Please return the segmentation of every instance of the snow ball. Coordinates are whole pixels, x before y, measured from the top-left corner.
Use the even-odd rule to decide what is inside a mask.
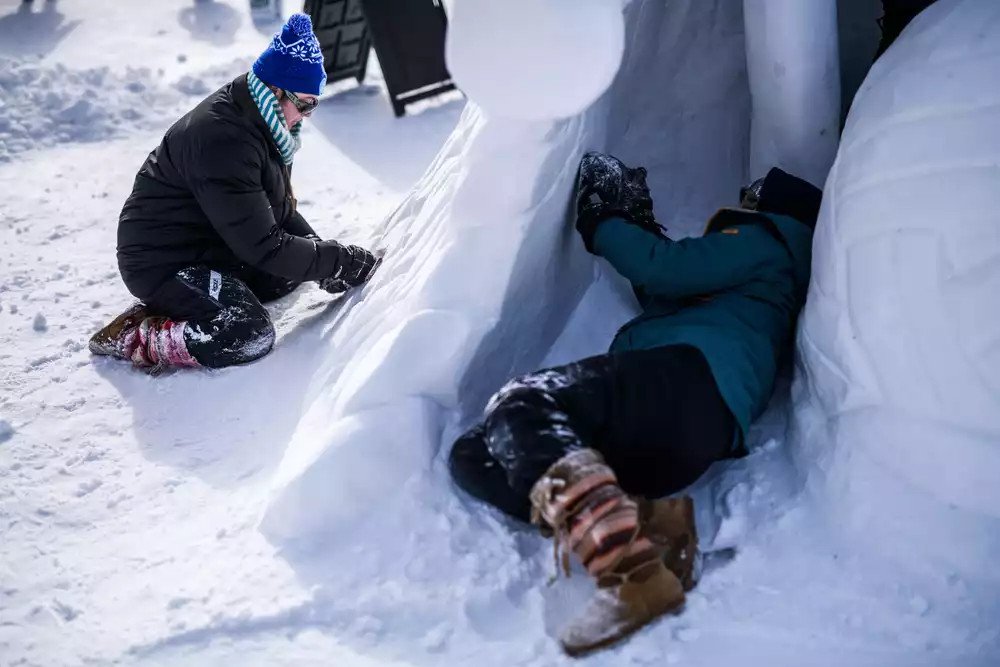
[[[178,80],[174,85],[175,89],[184,94],[195,96],[203,96],[211,92],[211,88],[206,83],[203,79],[186,75]]]
[[[60,122],[74,124],[83,124],[88,120],[94,117],[98,111],[98,107],[90,99],[80,99],[54,115],[54,119]]]
[[[0,443],[5,442],[14,436],[15,430],[8,420],[0,419]]]
[[[700,636],[700,632],[694,628],[680,628],[675,632],[675,636],[678,641],[685,642],[692,642],[697,640]]]
[[[379,619],[366,613],[355,618],[349,626],[351,633],[363,637],[374,639],[379,637],[383,634],[384,626],[383,622]]]
[[[926,615],[930,608],[930,604],[928,600],[922,596],[916,595],[910,599],[910,608],[916,615],[921,616]]]
[[[39,312],[34,318],[32,326],[35,331],[39,332],[43,332],[47,330],[48,326],[47,321],[44,315]]]
[[[428,631],[421,641],[421,644],[424,649],[430,652],[439,652],[446,648],[451,634],[451,630],[447,624],[441,624]]]
[[[15,304],[11,304],[10,307],[10,313],[13,314],[17,314],[18,312],[18,306]]]
[[[448,30],[447,55],[448,67],[461,89],[490,115],[536,120],[562,118],[580,113],[608,88],[619,68],[624,48],[624,24],[621,2],[608,0],[508,0],[501,2],[457,3]]]

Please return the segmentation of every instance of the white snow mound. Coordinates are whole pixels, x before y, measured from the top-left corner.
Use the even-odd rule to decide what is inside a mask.
[[[623,64],[608,93],[581,113],[562,120],[534,121],[488,113],[471,103],[432,166],[381,230],[387,259],[375,279],[328,324],[324,350],[303,402],[304,414],[276,474],[261,527],[272,540],[298,542],[315,533],[343,534],[346,524],[365,520],[375,507],[384,512],[390,499],[406,499],[405,487],[427,471],[435,455],[463,427],[478,418],[489,396],[512,376],[538,368],[544,359],[561,361],[606,350],[613,332],[637,307],[633,295],[583,249],[571,222],[571,196],[579,159],[586,150],[603,150],[646,166],[659,220],[681,236],[700,232],[708,215],[725,202],[732,202],[748,176],[751,126],[747,60],[772,62],[765,37],[749,54],[743,39],[741,6],[728,0],[636,0],[624,12],[628,38]],[[545,25],[558,16],[600,32],[607,21],[622,21],[620,6],[605,17],[594,2],[574,3],[574,12],[562,17],[566,3],[553,2],[513,7],[505,3],[462,3],[455,9],[478,7],[480,23],[489,27]],[[777,163],[808,163],[822,178],[832,157],[794,155],[785,144]],[[524,92],[529,107],[536,94],[557,105],[566,85],[551,71],[553,95],[543,95],[540,85]],[[836,80],[813,100],[817,108],[840,108]],[[482,27],[466,24],[457,16],[451,33],[456,41],[464,28],[479,36]],[[764,20],[756,28],[774,36],[782,33]],[[812,56],[826,59],[830,51],[819,49]],[[592,51],[617,53],[606,44]],[[800,74],[815,68],[803,66],[789,70]]]
[[[221,81],[232,77],[246,65],[240,60],[209,68],[198,76],[188,75],[170,85],[165,79],[163,70],[153,70],[147,67],[126,68],[124,73],[106,66],[79,69],[60,63],[52,64],[39,59],[6,57],[0,52],[0,141],[0,162],[6,162],[25,151],[67,143],[103,141],[124,135],[128,131],[164,123],[176,113],[181,104],[186,105],[210,92],[206,81]]]
[[[837,151],[840,116],[840,92],[838,40],[838,3],[827,0],[743,0],[748,72],[752,93],[751,174],[765,174],[770,167],[777,165],[817,185],[822,185]]]
[[[829,176],[815,243],[812,283],[798,338],[801,373],[798,382],[799,461],[817,496],[846,541],[865,549],[877,538],[881,554],[916,567],[1000,580],[995,565],[1000,554],[1000,320],[996,297],[1000,290],[1000,14],[1000,3],[974,0],[943,0],[924,12],[875,66],[855,100],[835,164]]]
[[[529,119],[563,118],[582,112],[608,88],[618,70],[624,47],[624,25],[620,0],[504,0],[474,0],[458,3],[453,11],[447,41],[447,58],[449,69],[463,91],[490,115]]]

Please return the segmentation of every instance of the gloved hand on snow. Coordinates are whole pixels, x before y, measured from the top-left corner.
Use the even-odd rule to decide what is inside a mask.
[[[653,204],[646,181],[647,171],[642,167],[630,168],[612,155],[591,152],[584,155],[581,161],[576,186],[576,228],[589,252],[594,253],[594,238],[598,226],[608,218],[617,217],[662,237],[664,231],[656,222],[653,213]]]
[[[320,288],[332,294],[341,293],[351,288],[363,285],[370,279],[382,262],[382,256],[378,256],[359,246],[353,245],[344,246],[344,252],[340,269],[332,276],[318,281]]]

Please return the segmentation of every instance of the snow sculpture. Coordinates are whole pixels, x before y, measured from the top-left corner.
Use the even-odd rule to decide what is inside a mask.
[[[752,94],[751,173],[762,174],[776,165],[821,186],[836,155],[840,115],[840,86],[837,21],[837,4],[831,1],[771,0],[744,0],[748,72]]]
[[[384,513],[391,498],[406,499],[401,489],[428,469],[443,439],[478,416],[490,394],[510,376],[536,368],[573,317],[574,355],[606,349],[612,330],[637,308],[631,296],[583,250],[570,221],[570,198],[579,158],[587,150],[605,150],[647,167],[658,216],[676,234],[699,234],[708,215],[723,202],[732,202],[748,176],[750,116],[747,58],[755,59],[756,80],[766,82],[772,41],[783,36],[770,13],[757,29],[766,31],[747,54],[740,3],[724,0],[632,0],[624,12],[625,55],[620,50],[621,5],[610,0],[519,2],[456,2],[450,58],[461,87],[481,97],[488,113],[470,103],[455,131],[420,182],[382,228],[381,243],[389,252],[382,270],[361,294],[352,295],[323,335],[325,347],[304,400],[303,417],[272,483],[272,495],[261,525],[270,538],[282,541],[315,532],[341,533],[346,522],[364,520],[376,506]],[[525,79],[516,91],[486,60],[502,56],[458,35],[463,28],[495,45],[473,22],[478,16],[487,27],[566,25],[574,29],[553,42],[553,62]],[[781,165],[809,164],[820,178],[828,166],[811,154],[807,140],[785,144],[761,139]],[[823,119],[840,109],[833,80],[812,101]],[[779,54],[776,58],[831,58],[830,48]],[[793,79],[829,66],[788,65],[781,76]],[[767,86],[767,96],[815,89],[791,83]],[[586,51],[585,44],[596,51],[577,64],[581,77],[567,75],[569,60]],[[511,58],[539,57],[523,44]],[[609,92],[578,114],[607,85],[617,67]],[[834,0],[811,0],[810,7],[825,7]],[[768,121],[764,128],[780,129],[781,121]]]
[[[835,164],[828,178],[814,249],[812,283],[798,338],[800,369],[796,384],[798,461],[819,504],[845,541],[871,557],[874,539],[881,554],[911,568],[1000,581],[995,565],[1000,553],[1000,312],[1000,95],[1000,4],[975,0],[941,0],[916,19],[870,73],[854,103]]]
[[[468,96],[489,115],[538,120],[568,117],[582,112],[608,88],[618,70],[624,46],[624,25],[620,3],[606,0],[507,0],[503,2],[476,0],[458,3],[452,12],[448,37],[448,62],[450,71]]]

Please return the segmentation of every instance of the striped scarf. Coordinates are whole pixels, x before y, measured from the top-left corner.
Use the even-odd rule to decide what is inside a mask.
[[[301,121],[289,130],[277,99],[274,93],[250,70],[247,79],[250,93],[271,133],[276,145],[280,152],[285,165],[291,165],[296,151],[301,147],[301,140],[299,136],[301,126]]]

